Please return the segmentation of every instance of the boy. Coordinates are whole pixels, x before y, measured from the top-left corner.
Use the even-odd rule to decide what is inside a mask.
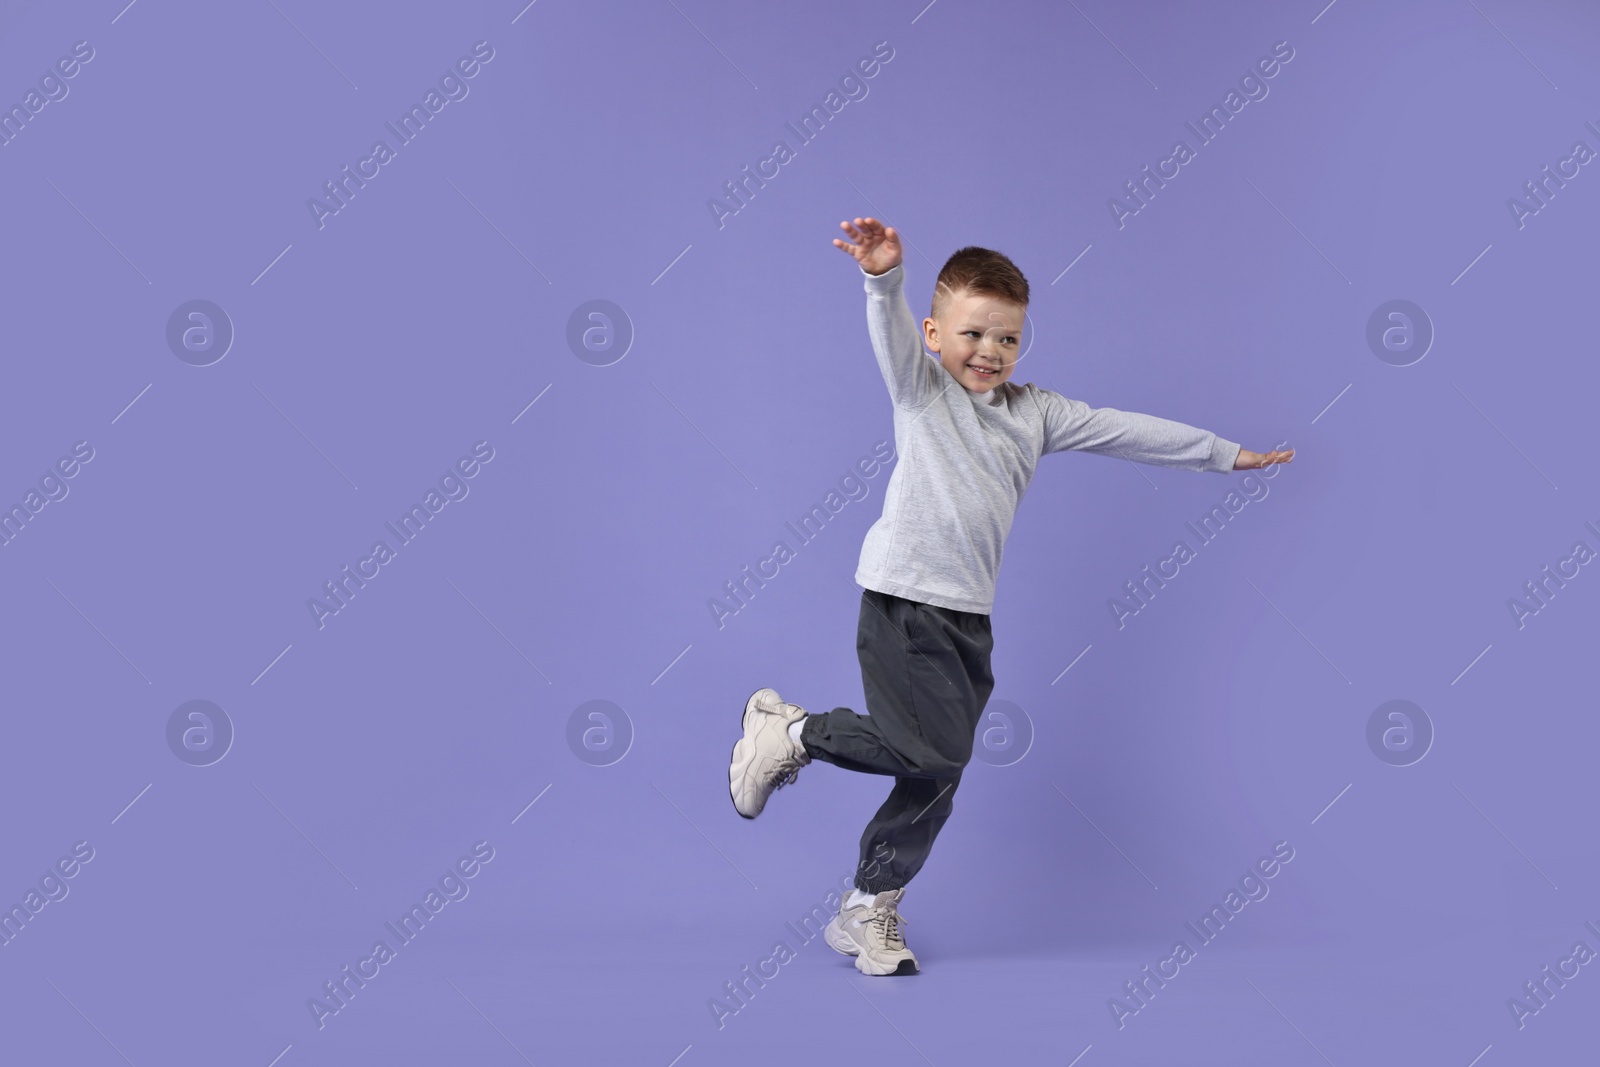
[[[861,837],[855,888],[825,929],[825,940],[868,975],[915,975],[919,963],[904,941],[897,905],[947,817],[992,686],[990,612],[1005,537],[1041,454],[1072,449],[1114,455],[1172,468],[1223,473],[1291,461],[1294,450],[1257,454],[1204,430],[1152,416],[1089,405],[1031,384],[1010,385],[1029,296],[1027,280],[1005,255],[977,247],[961,248],[942,267],[921,340],[939,359],[925,358],[902,291],[901,248],[896,231],[871,218],[839,223],[850,239],[831,242],[854,257],[865,279],[869,335],[893,404],[898,461],[886,489],[883,513],[866,535],[855,580],[863,587],[857,644],[869,717],[843,707],[813,715],[765,687],[749,697],[730,765],[730,791],[738,814],[754,819],[775,789],[791,782],[814,757],[849,770],[895,776],[895,785]]]

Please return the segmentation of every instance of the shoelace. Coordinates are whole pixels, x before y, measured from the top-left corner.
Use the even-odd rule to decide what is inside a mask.
[[[869,912],[864,921],[875,926],[888,947],[896,949],[904,948],[904,941],[900,929],[900,925],[907,922],[892,905],[873,909]]]
[[[771,788],[775,790],[792,783],[797,779],[799,769],[808,761],[794,756],[777,761],[770,773]]]
[[[782,760],[776,764],[771,772],[772,788],[775,790],[793,782],[797,779],[798,772],[801,766],[799,760]]]

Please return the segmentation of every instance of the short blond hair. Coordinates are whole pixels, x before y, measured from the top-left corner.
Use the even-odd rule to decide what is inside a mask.
[[[1009,258],[1000,252],[976,246],[966,246],[952,254],[941,269],[937,278],[931,308],[931,318],[940,319],[954,294],[962,289],[978,294],[1001,298],[1026,307],[1029,302],[1029,285],[1024,275]]]

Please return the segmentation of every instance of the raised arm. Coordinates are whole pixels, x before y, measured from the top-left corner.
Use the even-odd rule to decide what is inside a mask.
[[[834,238],[833,244],[853,256],[861,272],[866,293],[868,330],[875,356],[892,400],[897,407],[919,408],[936,394],[943,384],[938,379],[946,375],[941,366],[924,354],[920,333],[903,294],[904,275],[898,233],[873,218],[839,223],[854,243]]]
[[[1039,399],[1044,408],[1045,424],[1044,452],[1076,450],[1125,458],[1138,462],[1184,470],[1224,473],[1233,470],[1242,446],[1201,428],[1159,417],[1107,407],[1098,408],[1049,390],[1039,390]]]
[[[939,390],[938,377],[947,377],[941,366],[924,354],[920,335],[903,293],[903,268],[898,265],[882,275],[864,274],[864,286],[868,295],[867,306],[868,330],[875,356],[893,402],[897,406],[919,408]]]

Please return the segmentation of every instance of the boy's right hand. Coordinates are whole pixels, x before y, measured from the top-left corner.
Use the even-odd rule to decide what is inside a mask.
[[[902,251],[897,232],[874,219],[856,217],[853,225],[846,221],[840,223],[840,227],[846,232],[854,243],[835,238],[832,243],[852,256],[864,272],[873,275],[880,275],[902,263]]]

